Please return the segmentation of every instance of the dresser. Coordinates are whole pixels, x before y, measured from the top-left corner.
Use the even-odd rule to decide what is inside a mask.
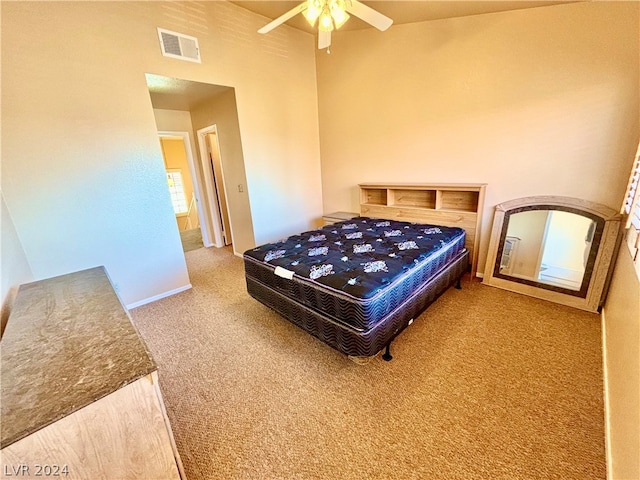
[[[184,473],[158,383],[157,366],[113,288],[104,267],[97,267],[20,286],[1,343],[1,362],[0,411],[2,427],[0,443],[0,469],[3,478],[15,477],[26,478],[59,477],[69,479],[185,479]]]

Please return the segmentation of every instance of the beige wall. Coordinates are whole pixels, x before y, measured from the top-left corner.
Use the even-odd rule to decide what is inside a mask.
[[[509,217],[509,226],[507,234],[513,236],[520,238],[517,249],[511,274],[517,276],[533,279],[537,279],[537,273],[548,214],[548,211],[538,210],[515,213]]]
[[[607,403],[609,478],[613,480],[640,479],[640,285],[628,250],[624,244],[620,250],[607,300],[603,312],[605,367],[607,382]]]
[[[159,109],[153,108],[154,116],[158,132],[171,133],[179,132],[180,133],[187,133],[189,138],[189,147],[195,163],[195,168],[198,169],[199,157],[199,151],[196,145],[190,113],[189,111]],[[197,211],[192,214],[192,224],[196,225],[200,223],[199,218],[197,218]],[[213,233],[209,232],[209,238],[212,238]],[[206,228],[206,225],[200,225],[201,228]]]
[[[357,184],[361,182],[487,182],[479,264],[484,267],[494,206],[500,202],[532,195],[564,195],[590,200],[617,208],[624,192],[630,162],[637,146],[638,120],[639,2],[579,2],[581,3],[394,26],[382,33],[374,30],[336,32],[330,55],[319,51],[317,58],[324,211],[358,211]]]
[[[182,176],[187,207],[189,207],[194,191],[193,183],[187,158],[184,140],[180,138],[164,137],[160,138],[165,166],[166,170],[179,170]],[[183,213],[175,216],[179,231],[183,231],[189,228],[198,228],[197,206],[189,215]]]
[[[585,240],[593,221],[586,217],[563,211],[552,211],[549,215],[549,221],[542,263],[552,267],[558,267],[579,272],[584,272],[591,244],[587,244]]]
[[[216,124],[217,129],[228,211],[230,217],[234,252],[238,255],[255,246],[254,229],[252,223],[252,211],[260,201],[259,197],[251,194],[252,202],[247,192],[248,188],[248,173],[245,167],[245,155],[243,151],[243,137],[239,121],[236,97],[234,90],[229,90],[200,105],[194,107],[191,112],[192,123],[195,132],[200,129]],[[270,195],[283,195],[282,192],[272,191]],[[242,192],[238,187],[242,186]]]
[[[265,19],[226,2],[2,2],[2,191],[35,278],[41,278],[104,264],[126,304],[134,305],[189,287],[189,278],[167,190],[162,159],[145,73],[235,87],[243,153],[247,170],[248,194],[253,200],[252,219],[257,243],[271,240],[308,228],[322,214],[314,46],[314,36],[283,26],[267,38],[256,32]],[[156,28],[160,27],[199,37],[202,65],[161,56]]]
[[[10,212],[7,209],[2,191],[0,191],[0,272],[2,272],[0,297],[0,336],[1,336],[12,307],[18,285],[32,280],[33,276],[21,243],[17,235]]]
[[[186,111],[177,110],[155,109],[153,111],[158,132],[186,132],[189,134],[190,146],[192,154],[196,157],[198,151],[194,135],[193,134],[193,125],[192,127],[190,112]]]

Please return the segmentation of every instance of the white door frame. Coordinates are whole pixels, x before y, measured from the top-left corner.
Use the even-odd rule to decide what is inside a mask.
[[[197,209],[204,246],[209,247],[213,245],[209,237],[208,231],[206,227],[207,224],[204,210],[203,212],[200,189],[201,182],[196,168],[195,167],[195,161],[191,145],[191,137],[189,132],[179,131],[158,131],[158,136],[164,138],[181,138],[184,143],[188,166],[191,176],[194,189],[194,193],[197,204]]]
[[[217,127],[216,124],[197,130],[197,136],[201,162],[204,179],[205,188],[209,205],[209,215],[213,222],[214,242],[215,246],[224,248],[225,244],[223,233],[222,220],[220,213],[221,209],[218,202],[220,184],[224,185],[224,171],[221,159],[220,163],[222,178],[217,181],[213,178],[215,174],[212,167],[211,162],[207,154],[206,140],[205,136],[213,132],[217,137]],[[229,200],[227,197],[227,213],[231,231],[226,232],[233,245],[232,219],[229,209]]]

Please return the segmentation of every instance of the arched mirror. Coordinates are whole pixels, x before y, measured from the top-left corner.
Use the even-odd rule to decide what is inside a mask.
[[[497,205],[483,283],[589,311],[598,311],[604,300],[610,274],[611,261],[618,242],[620,215],[614,210],[599,204],[569,197],[539,196],[517,199]]]

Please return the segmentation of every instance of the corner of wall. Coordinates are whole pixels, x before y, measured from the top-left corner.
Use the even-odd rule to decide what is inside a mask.
[[[0,296],[1,305],[0,310],[0,337],[2,336],[12,308],[15,295],[20,284],[29,281],[33,279],[32,271],[21,243],[3,194],[0,189],[1,209],[0,214],[1,244],[2,246],[0,254],[1,287]]]
[[[635,272],[632,259],[627,248],[623,244],[618,253],[608,296],[601,313],[602,329],[603,373],[605,416],[605,439],[607,470],[607,479],[640,478],[640,384],[640,373],[638,361],[640,354],[640,337],[638,333],[640,325],[640,283]]]
[[[602,352],[603,356],[602,360],[603,374],[603,391],[604,409],[605,445],[606,467],[606,475],[607,480],[613,480],[612,473],[611,441],[609,407],[610,402],[609,399],[608,376],[607,371],[607,349],[606,326],[605,308],[603,308],[601,312],[601,332]]]

